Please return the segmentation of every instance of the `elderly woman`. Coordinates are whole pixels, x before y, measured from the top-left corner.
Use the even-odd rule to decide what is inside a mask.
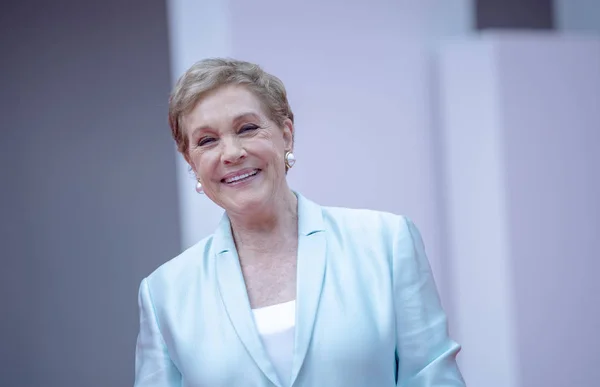
[[[194,64],[178,81],[170,98],[169,116],[172,133],[180,151],[197,177],[197,190],[226,210],[216,232],[166,263],[142,281],[139,292],[140,328],[136,351],[136,386],[230,386],[379,386],[465,386],[455,361],[460,347],[447,336],[446,317],[441,307],[420,236],[414,224],[405,217],[375,211],[322,207],[290,189],[285,177],[294,164],[294,119],[282,81],[253,64],[230,59],[207,59]]]

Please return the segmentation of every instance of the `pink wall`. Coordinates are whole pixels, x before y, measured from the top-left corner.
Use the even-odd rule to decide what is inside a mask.
[[[536,386],[595,385],[600,377],[596,363],[599,359],[600,304],[596,299],[600,289],[596,276],[600,269],[598,254],[600,247],[600,175],[597,171],[600,159],[600,39],[552,34],[505,33],[485,35],[448,44],[442,51],[440,68],[443,94],[443,123],[445,130],[449,194],[447,198],[450,224],[454,295],[454,315],[458,320],[458,340],[465,346],[461,360],[467,382],[472,386]]]

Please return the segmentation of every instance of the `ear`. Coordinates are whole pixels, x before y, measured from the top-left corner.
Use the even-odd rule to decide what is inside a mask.
[[[286,119],[283,124],[283,131],[284,149],[287,151],[293,151],[294,139],[294,132],[295,130],[293,122],[289,119]]]

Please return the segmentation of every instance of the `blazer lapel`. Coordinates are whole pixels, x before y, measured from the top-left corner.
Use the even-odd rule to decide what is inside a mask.
[[[298,200],[298,233],[297,283],[296,312],[295,345],[292,367],[291,385],[294,384],[305,358],[310,344],[322,289],[326,265],[326,237],[321,207],[296,193]]]
[[[261,370],[274,385],[281,386],[273,366],[263,346],[255,325],[240,265],[231,230],[229,219],[224,215],[215,234],[216,264],[216,272],[219,289],[226,311],[237,334],[250,355]]]

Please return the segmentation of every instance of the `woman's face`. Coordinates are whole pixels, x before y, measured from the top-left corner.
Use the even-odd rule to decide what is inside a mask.
[[[237,214],[248,214],[263,209],[275,199],[281,198],[287,188],[284,159],[285,151],[292,151],[292,139],[293,125],[290,120],[286,120],[282,129],[269,119],[259,99],[243,85],[227,85],[212,91],[203,97],[190,113],[184,117],[184,126],[189,142],[188,161],[202,184],[205,193],[210,199],[230,213]]]

